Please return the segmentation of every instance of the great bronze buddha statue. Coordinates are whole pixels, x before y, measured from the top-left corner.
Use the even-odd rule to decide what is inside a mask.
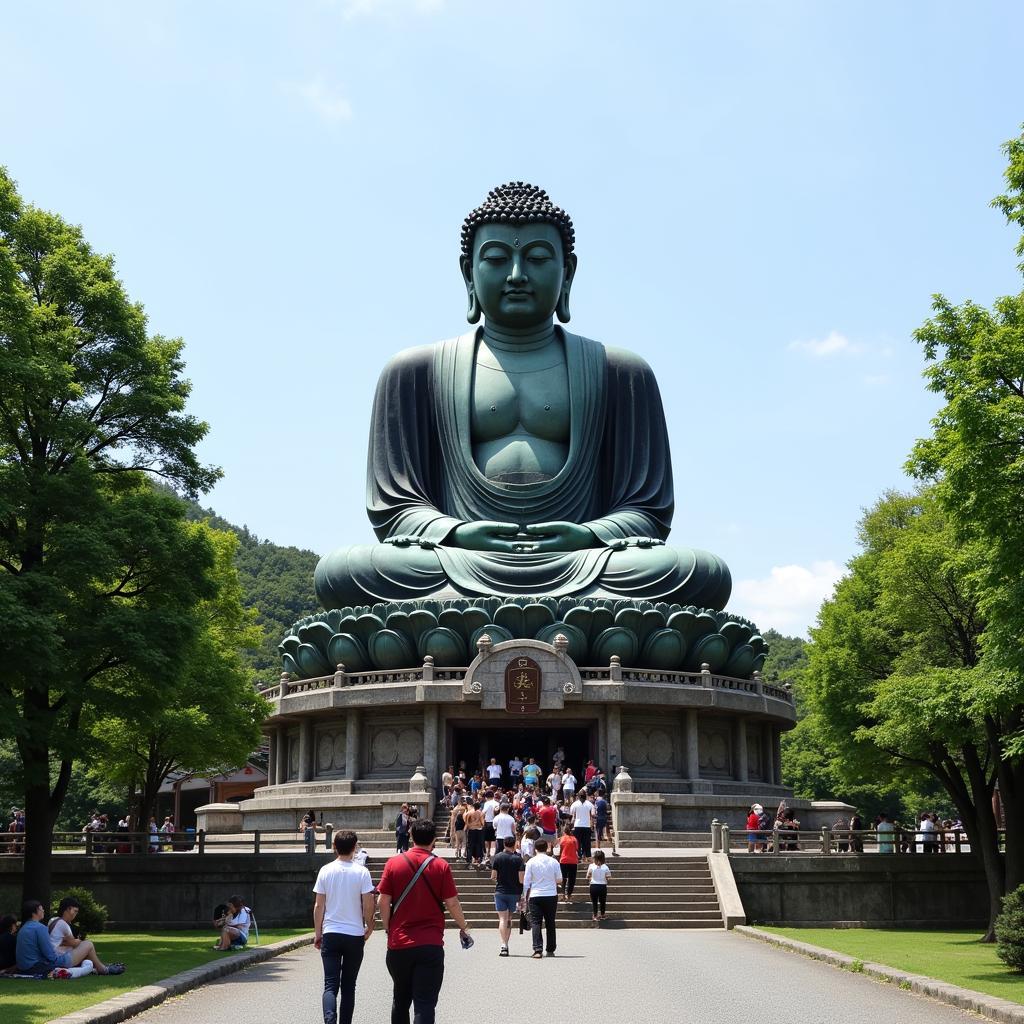
[[[571,220],[542,190],[520,181],[496,187],[463,223],[461,265],[468,295],[470,324],[484,323],[458,338],[401,352],[387,364],[376,388],[368,453],[367,510],[380,544],[337,549],[321,559],[314,574],[317,597],[326,609],[383,602],[499,595],[644,599],[723,609],[731,592],[731,576],[724,562],[709,552],[666,546],[674,508],[671,460],[661,397],[652,369],[638,356],[570,333],[553,322],[569,323],[569,297],[577,266]]]

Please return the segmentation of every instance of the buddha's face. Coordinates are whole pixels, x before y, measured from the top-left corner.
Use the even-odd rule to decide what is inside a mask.
[[[565,260],[560,231],[549,223],[519,225],[485,224],[478,229],[474,238],[472,260],[462,260],[463,275],[486,319],[498,326],[522,329],[537,326],[550,320],[564,292],[567,296],[575,266],[575,257]]]

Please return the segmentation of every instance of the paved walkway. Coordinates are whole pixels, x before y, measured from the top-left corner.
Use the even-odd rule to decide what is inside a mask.
[[[562,1007],[543,1014],[544,1019],[647,1024],[719,1024],[778,1019],[809,1024],[862,1024],[867,1021],[901,1024],[966,1024],[979,1018],[949,1006],[722,931],[567,931],[561,936],[558,957],[536,961],[530,959],[529,936],[513,934],[510,959],[497,958],[497,932],[476,930],[476,947],[466,952],[449,940],[446,952],[446,977],[438,1007],[438,1024],[537,1019],[528,1006]],[[321,966],[317,952],[310,946],[171,1000],[135,1019],[141,1024],[222,1024],[241,1020],[249,1024],[317,1024],[320,1018]],[[358,983],[355,1024],[381,1024],[390,1018],[390,980],[385,969],[383,935],[378,932],[369,942]],[[584,1007],[576,1001],[579,991],[588,991]]]

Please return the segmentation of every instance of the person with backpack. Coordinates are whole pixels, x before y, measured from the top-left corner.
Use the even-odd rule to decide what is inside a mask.
[[[393,985],[391,1024],[408,1024],[410,1006],[414,1007],[416,1024],[434,1024],[436,1005],[444,975],[444,949],[443,942],[446,908],[460,928],[460,939],[465,949],[472,945],[469,925],[463,912],[451,869],[447,862],[433,853],[437,833],[433,820],[426,818],[414,822],[411,829],[412,849],[388,859],[378,886],[380,917],[388,937],[386,963]]]
[[[349,829],[335,833],[333,842],[336,859],[320,869],[313,890],[315,894],[314,916],[315,946],[321,953],[324,975],[322,1007],[325,1024],[351,1024],[355,1003],[355,988],[364,953],[364,945],[373,933],[375,912],[374,888],[369,871],[354,860],[358,843],[357,834]]]

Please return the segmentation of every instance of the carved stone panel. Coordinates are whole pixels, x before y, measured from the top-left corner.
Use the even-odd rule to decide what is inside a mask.
[[[288,756],[287,761],[287,781],[296,781],[299,777],[299,748],[300,742],[298,730],[288,734],[287,739]]]
[[[370,771],[399,774],[410,774],[415,767],[423,761],[423,737],[421,728],[411,726],[383,725],[373,728],[370,746]]]
[[[732,776],[731,767],[732,760],[731,749],[731,728],[728,722],[701,721],[699,728],[699,767],[702,776],[728,778]]]
[[[645,771],[649,774],[672,775],[677,771],[676,756],[676,743],[670,730],[663,727],[640,723],[631,723],[622,731],[622,761],[632,770]]]
[[[346,750],[347,740],[345,724],[331,726],[318,730],[316,734],[315,759],[315,771],[317,776],[330,777],[343,775],[346,767]]]

